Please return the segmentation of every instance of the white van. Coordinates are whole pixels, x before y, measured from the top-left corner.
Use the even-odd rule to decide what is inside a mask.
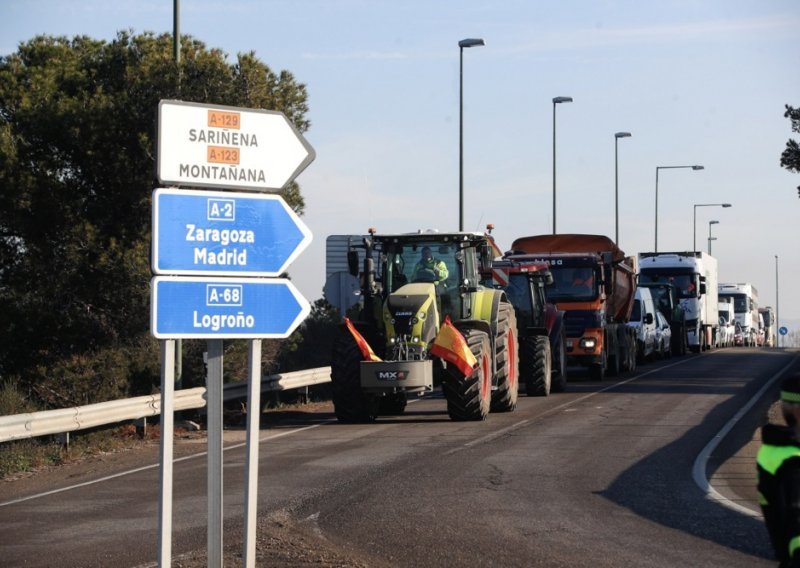
[[[735,319],[735,315],[733,301],[729,298],[720,298],[718,306],[719,312],[720,324],[718,336],[718,347],[729,347],[734,345]]]
[[[636,330],[637,346],[637,360],[641,362],[652,357],[655,353],[656,341],[656,311],[651,292],[648,288],[643,287],[639,287],[636,291],[631,317],[628,325]]]

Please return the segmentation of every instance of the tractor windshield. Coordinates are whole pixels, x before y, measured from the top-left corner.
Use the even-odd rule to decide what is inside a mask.
[[[455,258],[456,247],[451,244],[443,244],[439,242],[427,242],[422,241],[400,245],[394,245],[388,248],[386,255],[387,277],[387,285],[390,291],[396,290],[406,283],[423,282],[435,283],[438,292],[451,288],[455,288],[457,284],[459,271]]]

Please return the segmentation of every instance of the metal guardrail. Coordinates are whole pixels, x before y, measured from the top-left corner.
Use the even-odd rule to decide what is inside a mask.
[[[15,440],[74,431],[109,424],[159,415],[161,411],[161,394],[150,395],[69,408],[20,414],[0,417],[0,443]],[[318,368],[267,376],[262,379],[261,392],[272,392],[295,389],[330,382],[330,367]],[[201,408],[206,405],[206,387],[175,391],[174,411]],[[247,381],[237,381],[223,386],[223,401],[229,401],[247,396]]]

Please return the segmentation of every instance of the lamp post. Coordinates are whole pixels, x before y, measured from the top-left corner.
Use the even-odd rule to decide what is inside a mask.
[[[693,170],[703,170],[705,166],[699,165],[686,165],[682,166],[660,166],[656,167],[655,196],[655,233],[654,252],[658,252],[658,187],[659,169],[678,169],[689,168]]]
[[[712,220],[708,222],[709,226],[708,235],[708,253],[710,256],[712,251],[711,242],[713,240],[718,240],[714,237],[712,237],[711,232],[711,226],[714,224],[719,224],[719,220]]]
[[[463,231],[464,220],[463,201],[463,49],[467,48],[485,45],[485,40],[478,38],[469,38],[458,41],[458,45],[460,50],[460,82],[459,105],[459,231]]]
[[[778,280],[779,282],[778,273],[778,255],[775,255],[775,283],[776,305],[776,309],[774,329],[776,330],[776,346],[780,348],[781,339],[779,323],[780,322],[779,313],[779,291]]]
[[[728,208],[733,206],[729,203],[715,203],[713,204],[694,204],[693,236],[693,244],[692,251],[696,251],[696,213],[697,207],[720,206],[718,207]]]
[[[616,132],[615,135],[615,242],[619,247],[619,210],[618,205],[619,201],[618,196],[618,140],[621,138],[631,137],[631,132]]]
[[[556,105],[562,103],[573,102],[572,97],[564,96],[559,96],[552,99],[553,107],[553,234],[556,234],[557,230],[556,223]]]

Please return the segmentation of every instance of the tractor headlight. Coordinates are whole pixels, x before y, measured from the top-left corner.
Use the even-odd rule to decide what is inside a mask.
[[[417,344],[420,342],[420,338],[417,336],[412,336],[412,343]]]
[[[597,342],[595,338],[582,338],[580,342],[580,347],[584,349],[591,350],[595,348],[597,344]]]

